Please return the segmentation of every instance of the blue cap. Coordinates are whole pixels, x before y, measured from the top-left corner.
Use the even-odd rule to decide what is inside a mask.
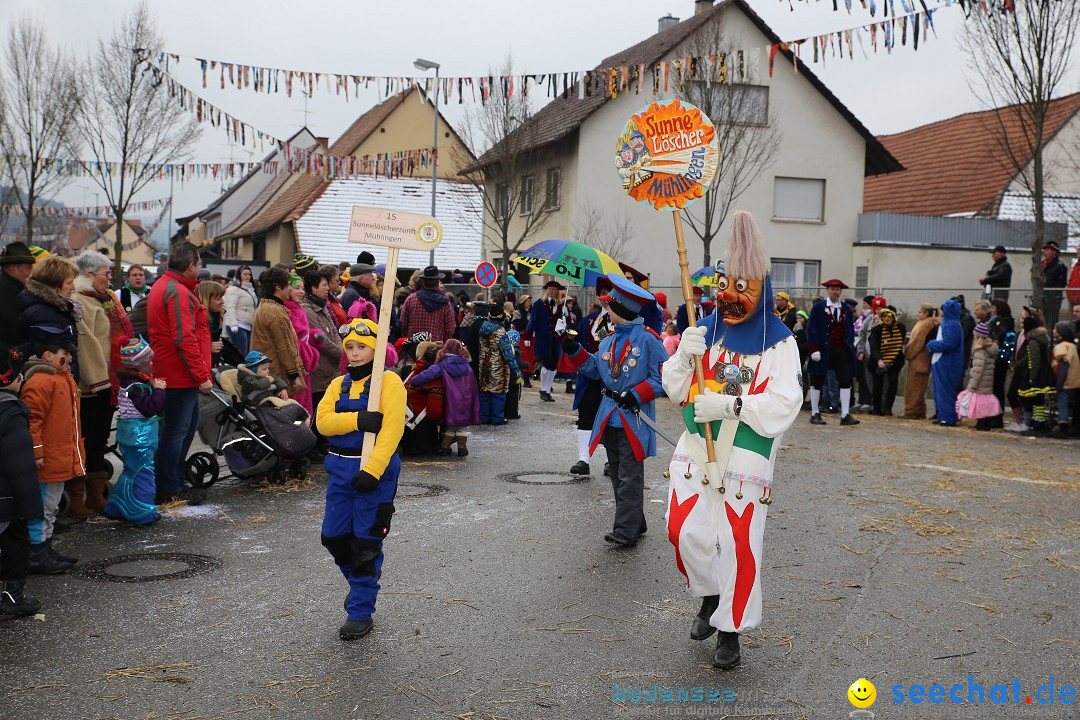
[[[655,301],[654,295],[647,290],[627,280],[624,276],[613,273],[609,273],[606,277],[612,283],[612,288],[602,299],[619,304],[637,314],[645,304]]]
[[[269,363],[270,359],[264,354],[256,350],[251,350],[245,357],[245,364],[250,368],[254,368],[264,363]]]

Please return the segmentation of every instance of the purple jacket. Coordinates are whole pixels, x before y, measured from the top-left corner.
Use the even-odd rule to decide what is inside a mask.
[[[464,357],[449,354],[440,361],[410,379],[411,385],[422,385],[436,380],[441,372],[444,388],[444,422],[446,426],[457,427],[480,424],[480,416],[477,384],[469,363]]]

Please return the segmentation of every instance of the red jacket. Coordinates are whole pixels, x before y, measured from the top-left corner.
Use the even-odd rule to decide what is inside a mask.
[[[147,313],[150,344],[154,352],[153,365],[153,376],[166,380],[168,388],[194,388],[211,379],[211,338],[208,314],[195,292],[198,281],[188,279],[170,270],[153,284],[147,300]]]

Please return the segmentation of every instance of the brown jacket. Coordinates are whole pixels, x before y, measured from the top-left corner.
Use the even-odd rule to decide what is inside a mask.
[[[909,336],[907,344],[903,352],[909,363],[909,373],[929,374],[931,370],[931,356],[925,349],[930,334],[939,324],[939,318],[926,318],[915,323]]]
[[[62,482],[85,475],[85,452],[80,425],[80,399],[77,385],[68,371],[59,372],[42,362],[27,370],[27,378],[22,388],[21,398],[30,410],[30,430],[34,443],[35,459],[44,459],[44,464],[38,471],[39,482]]]
[[[313,393],[325,392],[331,381],[340,374],[340,360],[343,350],[335,320],[328,313],[333,313],[333,309],[320,307],[306,296],[302,300],[301,305],[306,313],[313,337],[316,333],[323,335],[321,344],[317,345],[320,354],[318,364],[310,378]]]
[[[287,380],[291,393],[297,392],[292,383],[295,378],[304,376],[304,366],[299,350],[299,341],[295,330],[291,322],[289,312],[283,303],[273,298],[266,298],[261,301],[255,314],[251,339],[251,349],[264,353],[271,360],[270,374]]]

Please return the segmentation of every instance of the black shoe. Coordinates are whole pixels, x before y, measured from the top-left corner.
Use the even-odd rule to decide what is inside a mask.
[[[364,621],[348,620],[343,624],[339,630],[339,638],[343,640],[354,640],[359,639],[370,633],[373,626],[373,620],[369,619]]]
[[[436,454],[440,456],[451,456],[452,452],[451,448],[447,447],[441,447],[437,449]]]
[[[570,472],[573,475],[584,476],[590,474],[591,470],[588,462],[580,460],[571,467]]]
[[[604,536],[605,540],[610,543],[621,545],[627,547],[633,547],[637,542],[636,538],[632,540],[627,538],[619,533],[611,532]]]
[[[86,522],[85,518],[68,522],[61,522],[59,518],[54,522],[53,533],[55,535],[67,533],[71,531],[74,525]]]
[[[0,617],[8,619],[37,613],[41,606],[40,602],[36,597],[24,595],[25,580],[7,580],[0,583]]]
[[[820,413],[816,413],[811,416],[809,423],[813,425],[827,425],[827,422],[822,418]]]
[[[79,558],[74,556],[70,556],[62,554],[53,547],[52,542],[52,538],[51,538],[43,544],[46,550],[51,556],[60,561],[73,565],[79,561]]]
[[[567,394],[575,394],[574,382],[567,382],[565,392]]]
[[[695,617],[692,624],[690,636],[692,640],[704,640],[711,636],[717,629],[709,624],[709,620],[718,607],[720,598],[718,594],[713,596],[704,596],[698,613]]]
[[[29,574],[60,574],[66,572],[72,567],[71,563],[63,562],[52,556],[43,544],[31,544],[30,559],[28,570]]]
[[[550,392],[540,391],[540,399],[545,402],[555,402]]]
[[[714,653],[713,662],[714,667],[721,669],[731,669],[737,666],[741,661],[738,636],[738,632],[725,632],[721,631],[718,636],[718,640],[716,649]]]
[[[605,461],[603,470],[603,474],[606,478],[610,476],[610,470],[609,463]]]
[[[647,527],[647,523],[643,518],[639,531],[639,537],[645,535],[648,529]]]
[[[178,494],[174,499],[186,500],[189,506],[196,506],[202,504],[207,499],[207,491],[201,488],[187,487]]]
[[[852,426],[860,424],[860,421],[853,417],[853,416],[849,414],[842,417],[839,424],[842,426]]]
[[[509,415],[505,416],[507,420],[512,420],[521,419],[521,417],[518,413],[514,415]]]
[[[469,452],[467,448],[458,447],[457,453],[458,457],[464,457],[468,456]]]
[[[528,376],[524,376],[526,377],[523,377],[523,387],[528,388],[532,388],[533,386]]]

